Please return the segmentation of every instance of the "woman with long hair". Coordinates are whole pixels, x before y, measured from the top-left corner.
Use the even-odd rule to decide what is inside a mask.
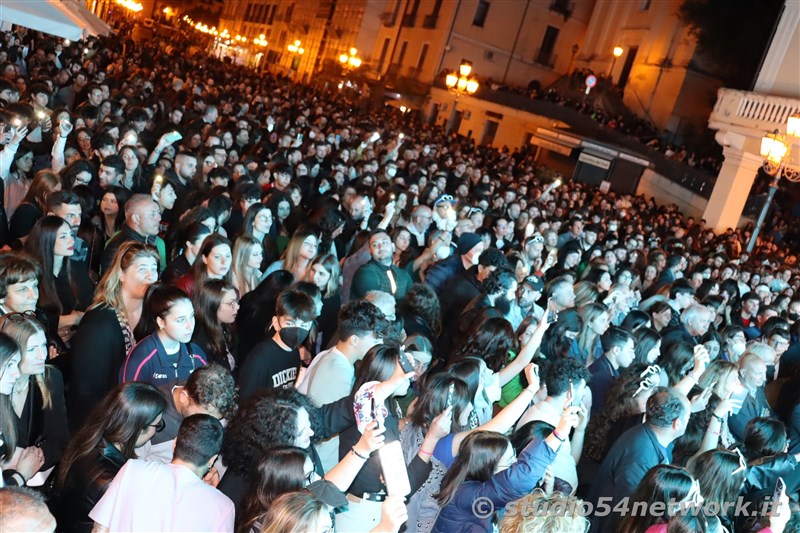
[[[216,279],[207,281],[196,288],[193,296],[196,324],[192,338],[192,342],[200,347],[209,358],[209,363],[213,361],[232,371],[236,370],[238,362],[234,326],[239,308],[239,297],[233,285],[223,279]]]
[[[232,283],[242,297],[252,290],[260,283],[262,275],[260,269],[263,257],[263,250],[260,243],[255,238],[243,235],[236,239],[233,251],[232,269]]]
[[[743,468],[739,454],[733,451],[721,450],[712,450],[702,454],[690,464],[689,470],[698,482],[706,505],[711,509],[719,510],[717,516],[721,522],[729,531],[733,529],[734,507],[724,504],[736,501],[743,487],[747,473],[746,461]],[[729,510],[723,514],[722,510]]]
[[[174,286],[157,283],[149,287],[145,296],[142,317],[136,329],[138,333],[137,337],[142,339],[129,353],[119,371],[119,382],[140,381],[157,386],[171,387],[184,384],[192,372],[197,368],[207,364],[207,356],[199,347],[191,342],[195,324],[194,310],[190,298],[180,289]]]
[[[0,330],[13,339],[19,348],[21,356],[19,367],[20,376],[15,384],[11,399],[16,426],[16,442],[21,447],[40,446],[44,454],[44,470],[49,469],[59,461],[67,443],[68,437],[64,391],[64,381],[60,371],[54,367],[46,364],[48,357],[48,347],[44,328],[34,317],[23,314],[10,314],[0,318]]]
[[[47,210],[47,200],[51,194],[61,189],[61,181],[57,175],[47,170],[37,172],[22,202],[10,217],[9,236],[12,241],[27,236],[36,222],[43,217]]]
[[[298,228],[291,237],[281,259],[271,264],[265,272],[265,276],[277,270],[286,270],[290,272],[299,280],[305,279],[310,265],[317,255],[319,239],[319,234],[317,228],[309,225],[303,225]]]
[[[194,293],[194,287],[203,283],[209,279],[220,279],[231,280],[232,246],[228,239],[216,233],[212,233],[204,239],[197,257],[192,266],[192,271],[178,279],[175,284],[190,296]]]
[[[276,226],[273,223],[273,213],[267,206],[261,203],[257,203],[250,206],[245,213],[242,234],[253,238],[260,243],[263,252],[261,265],[259,266],[259,270],[263,270],[274,262],[278,257],[277,245],[275,241],[275,230]]]
[[[133,382],[121,384],[109,392],[93,410],[91,415],[69,443],[59,466],[55,484],[58,496],[56,515],[60,530],[72,532],[90,532],[94,524],[88,514],[105,492],[106,488],[128,459],[136,459],[136,449],[147,443],[156,433],[164,428],[162,416],[168,404],[161,393],[150,384]]]
[[[0,465],[4,465],[16,457],[16,464],[14,468],[3,469],[3,483],[7,486],[23,486],[44,465],[44,456],[42,451],[38,446],[18,447],[16,415],[13,409],[11,398],[12,393],[20,377],[19,365],[21,358],[19,347],[15,341],[8,335],[0,332]]]
[[[125,221],[125,211],[124,207],[131,194],[129,190],[118,186],[109,186],[103,192],[100,201],[99,207],[100,213],[93,218],[93,222],[97,227],[101,229],[106,240],[110,239],[115,233],[124,227]]]
[[[320,290],[322,294],[322,309],[317,319],[318,332],[316,341],[318,352],[327,346],[335,333],[338,326],[338,313],[341,306],[341,297],[340,293],[341,279],[339,262],[334,254],[329,253],[315,257],[308,270],[306,280],[315,284]]]
[[[290,272],[283,270],[279,270],[269,275],[251,292],[241,299],[236,323],[239,343],[239,353],[245,355],[249,353],[256,344],[264,339],[265,333],[270,326],[272,317],[271,313],[263,313],[264,309],[274,310],[278,296],[282,291],[289,288],[295,280]]]
[[[190,272],[200,251],[202,244],[206,237],[212,233],[212,230],[207,226],[199,222],[193,222],[181,228],[178,233],[178,239],[179,245],[176,251],[178,255],[168,264],[162,275],[161,279],[166,283],[174,283],[183,276]]]
[[[575,357],[584,362],[587,367],[602,356],[604,352],[600,339],[602,335],[606,332],[611,324],[608,309],[606,306],[600,303],[588,303],[579,308],[582,324],[581,330],[578,335],[577,339],[573,340],[570,346],[570,356]]]
[[[656,330],[649,328],[640,328],[634,333],[635,347],[635,356],[633,364],[652,365],[657,363],[661,353],[661,337]]]
[[[155,248],[139,242],[126,242],[121,245],[115,255],[110,268],[106,272],[98,285],[93,303],[82,319],[81,323],[71,341],[70,353],[72,382],[68,394],[68,410],[71,429],[77,429],[100,399],[118,383],[118,372],[128,354],[136,344],[134,331],[140,320],[146,291],[157,280],[159,255]]]
[[[566,406],[555,430],[544,440],[534,439],[517,457],[507,437],[492,431],[476,431],[468,435],[461,444],[458,456],[443,478],[437,500],[441,510],[433,526],[432,532],[439,533],[463,530],[490,530],[493,517],[473,512],[473,504],[478,496],[489,499],[497,510],[531,492],[539,482],[554,459],[561,444],[578,423],[578,406]]]
[[[25,248],[41,265],[43,273],[40,280],[38,305],[48,316],[49,331],[47,335],[51,338],[58,336],[66,343],[71,336],[73,328],[77,327],[85,311],[91,303],[93,296],[93,284],[86,269],[74,265],[71,259],[74,254],[74,238],[69,224],[60,217],[51,215],[41,219],[35,224],[26,240]]]
[[[8,175],[4,180],[4,203],[6,215],[9,222],[13,217],[14,213],[26,196],[30,187],[33,176],[32,170],[34,159],[33,151],[25,144],[21,144],[14,155]]]
[[[619,533],[646,533],[650,527],[659,524],[666,524],[672,515],[681,510],[679,504],[689,505],[702,503],[702,497],[699,483],[683,468],[670,465],[657,465],[647,472],[631,498],[633,505],[644,504],[648,512],[638,513],[631,513],[623,518],[616,514],[606,519],[610,524],[622,518],[621,522],[616,530]]]
[[[285,493],[275,500],[262,520],[264,526],[260,529],[261,533],[284,533],[289,532],[324,533],[333,530],[333,525],[328,506],[314,498],[310,493],[303,491]]]
[[[143,175],[142,166],[142,161],[137,151],[133,146],[126,145],[119,149],[118,154],[125,164],[125,170],[121,185],[134,193],[142,193],[146,194],[150,192],[150,188]]]

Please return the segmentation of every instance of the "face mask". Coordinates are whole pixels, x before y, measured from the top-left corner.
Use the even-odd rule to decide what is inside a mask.
[[[390,177],[394,177],[395,176],[397,172],[397,168],[393,167],[389,167],[386,171],[388,176]]]
[[[296,327],[285,327],[280,330],[279,334],[281,341],[293,350],[298,348],[307,338],[309,334],[309,330],[307,329]]]
[[[744,342],[735,342],[731,347],[731,351],[733,355],[737,357],[743,354],[746,348],[746,343]]]
[[[800,320],[800,314],[796,313],[788,313],[788,319],[791,321],[795,321]]]
[[[437,259],[441,260],[445,259],[449,257],[451,253],[451,250],[449,246],[441,246],[436,250],[436,255]]]

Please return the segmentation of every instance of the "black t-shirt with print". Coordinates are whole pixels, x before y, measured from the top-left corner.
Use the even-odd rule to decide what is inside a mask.
[[[260,390],[264,389],[292,387],[295,382],[301,363],[300,355],[298,349],[287,351],[280,347],[273,339],[269,338],[257,344],[247,356],[239,372],[238,382],[240,396],[244,401]]]

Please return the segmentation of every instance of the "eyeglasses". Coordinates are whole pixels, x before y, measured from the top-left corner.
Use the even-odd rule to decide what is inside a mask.
[[[227,305],[233,308],[237,307],[240,305],[240,301],[239,298],[228,301],[222,302],[223,305]]]
[[[27,319],[38,319],[34,311],[25,311],[23,312],[15,312],[4,315],[5,319],[18,323],[24,322]]]
[[[165,429],[166,423],[164,419],[162,418],[158,423],[154,424],[149,424],[148,427],[152,427],[155,428],[156,433],[160,433],[161,432]]]

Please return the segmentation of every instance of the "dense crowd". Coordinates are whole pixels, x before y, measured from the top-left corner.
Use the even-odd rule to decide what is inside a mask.
[[[742,251],[750,232],[736,228],[720,234],[652,199],[600,192],[584,184],[547,178],[527,150],[498,151],[398,112],[208,57],[187,55],[177,39],[134,42],[124,35],[72,44],[18,28],[0,38],[0,184],[3,188],[0,227],[0,455],[6,488],[0,489],[3,529],[27,531],[449,532],[457,531],[662,533],[675,531],[798,532],[800,475],[800,274],[794,253],[766,230],[752,255]]]

